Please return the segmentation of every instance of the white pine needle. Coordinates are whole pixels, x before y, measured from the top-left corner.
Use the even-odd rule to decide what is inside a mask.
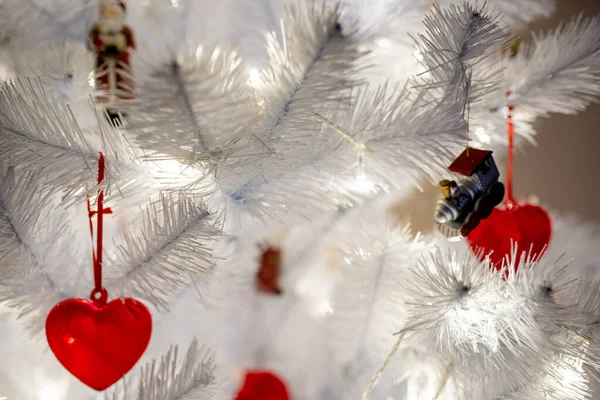
[[[18,76],[34,78],[39,77],[47,93],[60,103],[64,102],[70,104],[76,116],[82,106],[86,106],[89,97],[93,90],[90,84],[94,62],[93,54],[81,43],[67,41],[60,44],[47,45],[47,43],[26,48],[16,54],[14,64]]]
[[[105,394],[105,400],[216,400],[220,387],[220,383],[216,375],[217,369],[213,353],[203,346],[199,347],[197,339],[193,339],[184,358],[180,363],[178,359],[178,346],[172,346],[168,352],[158,360],[154,360],[141,368],[139,384],[125,383],[111,394]]]
[[[130,227],[131,232],[125,232],[112,260],[106,262],[106,287],[113,296],[124,296],[147,300],[158,308],[166,307],[168,299],[211,270],[213,266],[211,248],[219,233],[216,223],[203,206],[198,206],[192,198],[175,194],[162,194],[160,200],[151,204],[143,211],[139,232],[134,225]]]
[[[597,101],[597,97],[600,93],[600,20],[598,16],[586,18],[582,14],[555,29],[534,37],[532,45],[524,43],[515,59],[509,60],[501,92],[494,93],[494,97],[485,101],[488,106],[500,107],[513,104],[517,113],[530,114],[534,116],[545,116],[551,113],[573,114],[583,110],[589,103]],[[511,90],[511,95],[506,97],[506,90]]]

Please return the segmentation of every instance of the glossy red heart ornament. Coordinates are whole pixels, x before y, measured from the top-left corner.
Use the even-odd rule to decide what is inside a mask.
[[[145,305],[135,300],[127,299],[117,299],[101,307],[82,299],[70,299],[57,304],[48,315],[46,322],[46,336],[51,349],[61,364],[72,374],[85,384],[98,391],[102,391],[110,387],[130,371],[146,350],[150,340],[152,329],[152,320],[150,312]]]
[[[524,204],[505,209],[495,208],[490,216],[479,224],[467,237],[468,242],[475,253],[482,251],[479,256],[482,260],[492,251],[490,259],[497,270],[501,269],[503,261],[511,252],[511,240],[517,244],[519,253],[531,251],[531,256],[540,256],[550,241],[552,230],[551,220],[547,212],[539,206]]]
[[[234,400],[289,400],[290,398],[286,385],[279,377],[268,371],[247,371],[244,382],[240,390]]]

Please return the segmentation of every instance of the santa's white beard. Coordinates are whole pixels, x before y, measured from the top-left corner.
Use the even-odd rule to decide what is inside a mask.
[[[100,26],[107,30],[107,31],[114,32],[120,32],[123,28],[125,25],[125,16],[123,15],[120,17],[116,18],[106,19],[101,17],[98,22]]]

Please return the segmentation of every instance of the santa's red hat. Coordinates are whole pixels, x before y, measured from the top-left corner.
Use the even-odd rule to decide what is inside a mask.
[[[101,7],[105,5],[115,4],[120,6],[123,11],[126,12],[127,10],[127,8],[125,2],[121,0],[100,0],[99,4],[100,6]]]

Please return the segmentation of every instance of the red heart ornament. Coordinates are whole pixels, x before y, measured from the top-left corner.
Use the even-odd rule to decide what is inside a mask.
[[[82,299],[70,299],[57,304],[48,315],[46,322],[46,336],[51,349],[61,364],[72,374],[85,384],[98,391],[102,391],[110,387],[130,371],[146,350],[150,340],[152,329],[152,319],[149,311],[144,304],[132,299],[126,298],[115,300],[101,307]]]
[[[524,204],[505,209],[495,208],[490,216],[479,224],[467,237],[468,242],[475,253],[479,254],[482,261],[488,254],[495,268],[501,270],[505,256],[511,255],[511,240],[518,244],[518,252],[531,252],[531,256],[540,256],[550,241],[552,230],[551,220],[547,212],[539,206]]]
[[[279,377],[268,371],[250,371],[246,373],[244,382],[240,390],[234,400],[289,400],[290,398],[288,391],[284,382]]]

